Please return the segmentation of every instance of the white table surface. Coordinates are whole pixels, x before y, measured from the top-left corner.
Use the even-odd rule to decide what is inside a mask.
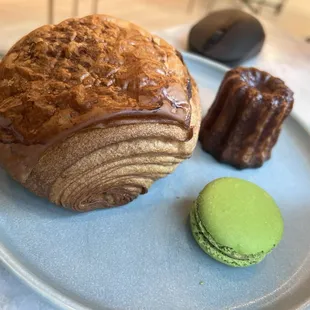
[[[245,66],[256,66],[284,79],[289,86],[295,91],[295,108],[301,109],[303,107],[298,103],[300,98],[310,98],[310,45],[300,40],[289,36],[271,25],[264,22],[263,21],[267,35],[266,42],[262,51],[258,56],[244,63]],[[17,279],[0,265],[0,310],[55,310],[56,308],[50,304]],[[182,25],[158,32],[158,34],[180,50],[186,49],[187,43],[187,35],[191,25]],[[310,125],[310,114],[308,118],[307,116],[302,120]],[[307,104],[304,99],[302,104]]]

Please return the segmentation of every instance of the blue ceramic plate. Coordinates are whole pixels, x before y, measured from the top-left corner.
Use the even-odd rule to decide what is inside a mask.
[[[33,195],[11,179],[4,171],[0,170],[0,258],[6,266],[37,291],[61,307],[68,309],[268,309],[297,309],[307,306],[310,293],[310,180],[310,140],[307,132],[305,114],[296,106],[296,118],[290,118],[286,121],[278,143],[274,149],[272,158],[261,169],[238,171],[228,166],[219,164],[210,156],[202,151],[199,143],[191,159],[180,165],[173,174],[155,183],[147,194],[124,207],[83,214],[76,214],[57,207]],[[221,264],[211,259],[197,246],[190,233],[188,219],[191,204],[205,184],[221,176],[234,176],[253,181],[265,189],[277,200],[285,220],[285,235],[278,248],[257,266],[241,269],[235,269]],[[185,54],[185,59],[192,74],[198,82],[204,113],[212,101],[226,68],[200,58]]]

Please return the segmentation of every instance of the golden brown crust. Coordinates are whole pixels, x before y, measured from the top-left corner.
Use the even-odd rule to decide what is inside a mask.
[[[188,86],[190,82],[190,77],[186,68],[174,49],[163,40],[128,22],[102,15],[92,15],[84,18],[68,19],[57,25],[47,25],[35,30],[16,43],[7,54],[0,65],[0,142],[29,144],[46,143],[59,134],[70,134],[70,129],[85,127],[111,118],[129,118],[135,116],[151,116],[158,119],[173,120],[188,128],[190,120],[190,110]]]
[[[196,144],[200,125],[200,106],[196,84],[190,76],[180,54],[163,40],[130,23],[103,15],[95,15],[79,19],[69,19],[57,25],[44,26],[32,32],[13,46],[0,65],[0,163],[13,177],[31,191],[59,205],[80,211],[117,206],[128,203],[139,195],[145,193],[154,181],[172,172],[179,163],[190,156]]]

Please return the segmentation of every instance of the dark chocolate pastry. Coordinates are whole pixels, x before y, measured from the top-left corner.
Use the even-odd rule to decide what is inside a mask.
[[[59,205],[81,211],[117,206],[128,203],[140,194],[145,193],[154,181],[172,172],[179,163],[190,156],[197,142],[200,123],[200,107],[196,84],[192,79],[179,53],[162,39],[131,23],[104,15],[94,15],[82,18],[69,19],[57,25],[46,25],[31,32],[14,45],[0,63],[0,163],[13,177],[31,191]]]
[[[281,79],[274,77],[268,73],[254,68],[247,68],[239,67],[226,73],[214,102],[202,122],[199,139],[201,141],[203,149],[208,152],[218,160],[232,165],[238,168],[260,167],[264,162],[270,158],[272,149],[277,141],[281,128],[283,122],[292,110],[294,100],[293,93],[285,84]]]

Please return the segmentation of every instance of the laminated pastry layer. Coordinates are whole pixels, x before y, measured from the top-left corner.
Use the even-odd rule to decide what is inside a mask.
[[[193,99],[193,93],[197,91],[195,83],[189,74],[180,54],[166,42],[131,23],[103,15],[94,15],[83,18],[69,19],[57,25],[47,25],[35,30],[23,38],[13,46],[0,63],[0,163],[17,180],[26,185],[29,177],[41,158],[56,147],[77,134],[87,132],[115,128],[145,124],[147,129],[162,123],[173,134],[177,131],[182,132],[184,141],[195,140],[195,127],[199,126],[199,98]],[[106,137],[105,144],[111,144],[113,140]],[[193,116],[193,109],[197,115]]]
[[[134,199],[139,195],[146,193],[153,182],[173,172],[179,163],[191,156],[193,150],[196,144],[199,130],[199,126],[193,126],[193,134],[190,139],[185,129],[169,124],[146,123],[124,125],[106,128],[90,128],[79,132],[63,141],[52,146],[40,159],[24,183],[24,186],[40,196],[45,197],[56,204],[79,211],[87,211],[99,208],[109,208],[126,204]],[[199,106],[194,105],[191,124],[199,124],[200,116]],[[193,98],[197,98],[196,90]]]

